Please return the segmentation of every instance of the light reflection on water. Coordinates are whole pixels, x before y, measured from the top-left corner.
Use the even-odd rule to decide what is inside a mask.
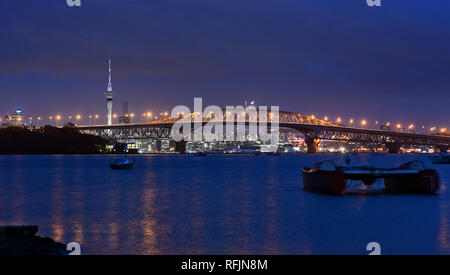
[[[82,253],[93,254],[225,254],[338,254],[345,253],[366,254],[365,247],[371,241],[380,242],[383,253],[391,254],[402,253],[450,254],[449,209],[450,205],[447,186],[450,179],[450,166],[432,166],[440,172],[442,188],[437,196],[406,195],[342,196],[326,196],[302,191],[300,168],[321,160],[332,159],[343,164],[344,156],[307,155],[275,156],[211,156],[205,157],[181,156],[136,156],[136,167],[129,171],[111,171],[107,165],[112,156],[0,156],[0,224],[36,224],[40,226],[39,234],[67,243],[75,240],[81,244]],[[352,157],[353,164],[366,164],[388,167],[415,159],[427,160],[424,155],[365,155]]]

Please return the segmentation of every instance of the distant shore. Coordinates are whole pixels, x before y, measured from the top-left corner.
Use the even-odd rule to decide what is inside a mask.
[[[96,154],[105,153],[108,141],[104,138],[92,135],[80,133],[77,129],[70,127],[57,128],[50,126],[45,126],[38,130],[31,130],[21,127],[8,127],[0,129],[0,154],[5,155],[13,155],[24,154],[28,155],[45,154]]]

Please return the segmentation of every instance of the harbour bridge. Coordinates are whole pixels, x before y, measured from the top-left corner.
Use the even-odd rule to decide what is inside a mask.
[[[207,123],[215,123],[224,124],[231,119],[235,124],[245,124],[267,122],[269,130],[271,126],[271,121],[277,121],[280,128],[287,128],[294,129],[303,134],[308,148],[308,152],[313,154],[318,153],[318,145],[321,140],[331,140],[353,142],[376,143],[384,144],[390,153],[399,153],[401,146],[417,145],[420,146],[433,146],[441,151],[447,151],[450,147],[450,136],[421,134],[352,127],[336,124],[298,113],[281,111],[276,115],[279,119],[274,120],[274,116],[270,111],[261,116],[259,113],[252,114],[246,113],[241,116],[234,114],[229,114],[224,110],[220,117],[212,112],[206,114],[202,112],[191,113],[185,115],[181,114],[177,117],[171,117],[146,123],[123,124],[107,125],[92,125],[76,126],[81,132],[101,136],[113,141],[121,141],[145,139],[156,139],[171,138],[171,129],[176,122],[183,118],[188,118],[191,123],[191,129],[200,123],[203,125]],[[176,151],[184,153],[186,149],[186,141],[176,142]]]

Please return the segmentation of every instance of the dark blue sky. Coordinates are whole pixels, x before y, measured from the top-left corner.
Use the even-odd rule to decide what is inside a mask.
[[[256,101],[257,105],[279,105],[281,109],[309,114],[359,118],[450,127],[450,2],[446,0],[383,0],[382,8],[368,8],[363,0],[122,0],[83,0],[82,8],[68,8],[63,0],[0,0],[0,113],[10,112],[19,105],[30,115],[107,113],[104,94],[107,80],[107,59],[111,56],[113,60],[113,87],[116,94],[114,112],[121,113],[121,101],[128,100],[131,111],[139,114],[150,109],[154,112],[169,111],[175,105],[183,104],[193,106],[193,96],[202,96],[206,104],[223,105],[238,105],[247,99]]]

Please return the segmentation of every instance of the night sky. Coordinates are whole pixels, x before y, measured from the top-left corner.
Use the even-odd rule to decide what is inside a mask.
[[[155,113],[169,111],[176,105],[193,105],[193,97],[203,97],[205,104],[222,106],[243,104],[244,100],[255,100],[257,105],[278,105],[284,110],[323,116],[375,120],[387,120],[396,123],[450,127],[450,0],[382,0],[383,8],[369,8],[363,0],[122,0],[83,0],[80,8],[69,8],[64,0],[0,0],[0,111],[2,115],[20,106],[30,116],[68,115],[80,113],[84,116],[99,113],[106,122],[106,105],[104,95],[107,82],[107,63],[110,56],[113,64],[114,113],[121,114],[121,103],[128,100],[131,112],[138,114],[149,110]]]

